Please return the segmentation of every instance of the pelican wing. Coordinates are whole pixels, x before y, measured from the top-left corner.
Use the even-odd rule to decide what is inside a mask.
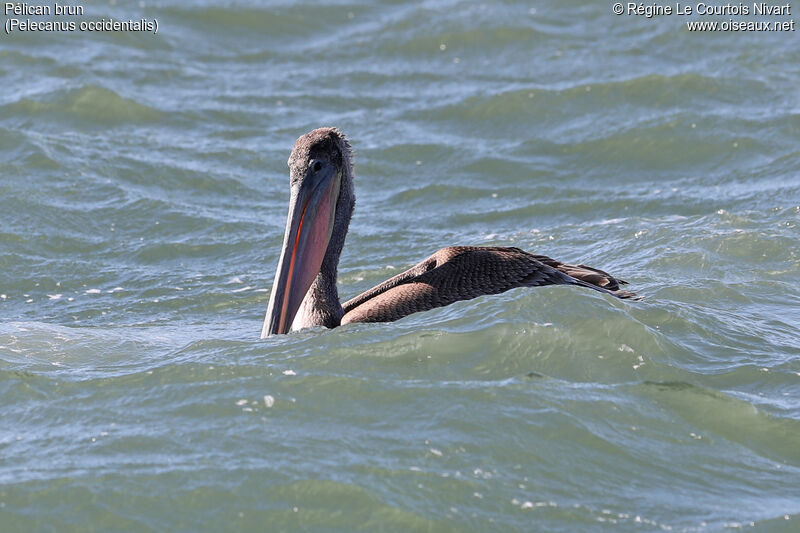
[[[348,301],[343,304],[344,314],[341,323],[360,322],[382,322],[398,320],[410,314],[448,305],[457,301],[468,300],[479,296],[502,293],[513,288],[563,284],[584,286],[622,298],[633,297],[634,293],[619,290],[620,281],[602,271],[581,265],[568,265],[543,256],[532,255],[517,248],[489,247],[448,247],[440,250],[415,266]]]
[[[620,291],[620,285],[628,284],[626,281],[616,278],[604,271],[591,267],[582,264],[576,265],[567,264],[542,255],[536,255],[530,254],[533,258],[542,263],[558,270],[571,277],[602,288],[615,293],[615,296],[626,298],[636,297],[635,293],[627,291]]]

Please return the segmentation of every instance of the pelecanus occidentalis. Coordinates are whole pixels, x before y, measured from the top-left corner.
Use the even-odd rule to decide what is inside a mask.
[[[530,254],[517,248],[491,247],[449,247],[441,249],[417,265],[344,303],[340,303],[336,285],[338,264],[355,203],[351,147],[343,133],[337,129],[328,127],[314,130],[302,136],[296,141],[289,159],[291,196],[282,250],[262,331],[262,337],[314,326],[334,327],[353,322],[374,322],[393,321],[414,313],[485,295],[501,293],[513,288],[560,284],[588,287],[620,298],[636,297],[635,293],[620,290],[621,281],[603,271],[582,265],[569,265],[544,256]]]

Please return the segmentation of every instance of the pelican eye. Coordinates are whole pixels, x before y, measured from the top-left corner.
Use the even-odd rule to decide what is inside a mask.
[[[317,172],[321,170],[322,166],[321,162],[317,161],[312,166],[314,172]]]

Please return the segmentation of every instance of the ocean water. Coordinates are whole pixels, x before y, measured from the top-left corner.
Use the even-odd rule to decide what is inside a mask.
[[[156,20],[159,32],[14,32],[0,35],[0,512],[0,531],[717,531],[721,530],[798,531],[800,522],[800,50],[797,32],[689,32],[686,20],[792,20],[794,16],[614,16],[611,3],[571,0],[520,2],[306,0],[300,1],[85,1],[82,17],[15,17],[34,20]],[[570,287],[524,289],[459,303],[388,324],[360,324],[258,339],[283,236],[288,196],[287,157],[296,137],[325,124],[339,126],[354,144],[357,205],[340,266],[339,293],[349,299],[447,245],[507,245],[609,270],[646,298],[633,303]]]

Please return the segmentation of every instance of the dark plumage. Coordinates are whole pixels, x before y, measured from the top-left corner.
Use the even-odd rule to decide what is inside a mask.
[[[342,133],[334,128],[320,128],[298,138],[289,160],[292,194],[284,245],[263,330],[262,336],[318,325],[332,327],[353,322],[378,322],[393,321],[414,313],[485,295],[502,293],[513,288],[549,285],[575,285],[589,288],[621,298],[637,298],[635,293],[619,289],[624,282],[601,270],[583,265],[571,265],[511,247],[474,247],[460,246],[443,248],[415,266],[340,305],[336,285],[337,266],[355,202],[353,191],[352,156],[349,144]],[[328,210],[335,198],[335,212]],[[324,243],[322,236],[326,230],[329,235]]]
[[[614,278],[605,272],[581,265],[575,266],[559,262],[545,256],[533,255],[515,247],[447,247],[438,251],[417,265],[348,301],[343,304],[344,315],[340,323],[393,321],[413,313],[428,310],[484,295],[498,294],[514,288],[550,285],[572,285],[583,286],[611,294],[619,298],[628,298],[637,296],[631,292],[619,290],[619,284],[625,282]]]

